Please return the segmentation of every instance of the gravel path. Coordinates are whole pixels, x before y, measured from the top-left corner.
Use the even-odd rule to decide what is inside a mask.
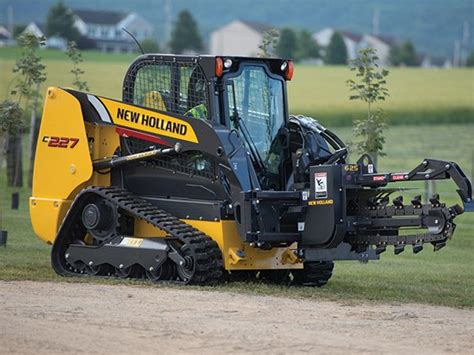
[[[474,353],[474,310],[420,305],[345,304],[338,302],[308,300],[174,288],[74,283],[6,282],[0,281],[0,353],[44,354],[59,353],[190,353],[299,353],[303,352],[322,353],[457,353]]]

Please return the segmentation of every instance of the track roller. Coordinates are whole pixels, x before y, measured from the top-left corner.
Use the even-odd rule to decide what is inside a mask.
[[[141,271],[139,266],[138,265],[134,265],[127,267],[123,267],[122,263],[118,268],[115,268],[115,276],[121,279],[132,278],[140,278]]]
[[[176,268],[175,264],[167,260],[159,267],[155,269],[151,268],[149,270],[145,270],[145,274],[148,279],[153,282],[169,281],[177,279],[176,278]]]

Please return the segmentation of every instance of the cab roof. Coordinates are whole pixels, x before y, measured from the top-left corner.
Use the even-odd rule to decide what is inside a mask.
[[[199,65],[202,69],[207,78],[212,79],[210,78],[216,77],[215,71],[216,63],[216,59],[219,58],[225,62],[229,58],[232,62],[231,67],[225,69],[225,71],[236,71],[241,63],[261,63],[266,64],[270,71],[275,74],[285,76],[281,66],[290,60],[281,58],[236,56],[216,55],[183,55],[167,54],[153,53],[151,54],[145,54],[137,57],[130,67],[131,68],[137,65],[141,66],[146,63],[152,64],[167,63],[185,63]]]

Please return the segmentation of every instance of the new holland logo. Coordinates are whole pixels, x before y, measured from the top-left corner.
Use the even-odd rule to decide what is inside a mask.
[[[103,122],[110,122],[118,126],[124,127],[161,136],[164,136],[195,143],[199,143],[197,137],[191,124],[184,120],[161,113],[130,105],[120,102],[104,98],[93,97],[88,99],[96,108]]]
[[[332,199],[326,199],[322,200],[313,200],[308,202],[309,207],[310,206],[325,205],[330,205],[334,204],[334,200]]]
[[[148,115],[118,107],[117,110],[116,118],[130,122],[136,123],[140,123],[142,126],[146,126],[173,133],[178,134],[182,136],[186,136],[187,126],[183,124],[177,122],[173,122],[150,115]]]

